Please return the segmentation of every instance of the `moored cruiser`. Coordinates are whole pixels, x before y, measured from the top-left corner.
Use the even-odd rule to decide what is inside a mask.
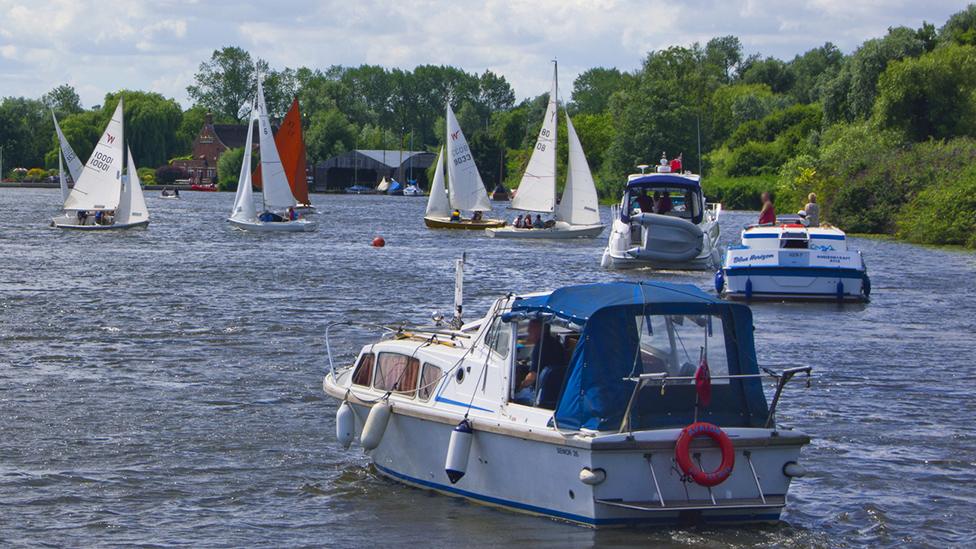
[[[748,225],[742,232],[741,244],[727,249],[722,269],[716,273],[716,290],[724,296],[733,299],[868,301],[871,288],[865,265],[860,251],[849,249],[845,233],[838,228],[828,225],[806,227],[799,217],[782,217],[777,225]]]
[[[597,527],[691,521],[716,522],[766,522],[778,520],[792,479],[804,473],[797,461],[808,436],[776,424],[774,411],[786,381],[809,366],[770,374],[778,380],[772,407],[767,405],[753,344],[751,311],[744,305],[721,301],[689,285],[624,282],[571,286],[544,293],[501,297],[481,320],[461,325],[389,329],[386,337],[363,347],[353,364],[325,375],[323,391],[341,402],[336,419],[338,441],[346,447],[357,440],[380,474],[411,485],[495,506]],[[719,446],[706,445],[700,437],[712,438]]]

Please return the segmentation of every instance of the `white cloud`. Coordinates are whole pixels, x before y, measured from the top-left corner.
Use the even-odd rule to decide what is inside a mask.
[[[235,44],[279,67],[375,64],[409,69],[419,64],[455,65],[477,74],[489,69],[506,76],[520,98],[537,95],[547,90],[551,58],[560,60],[561,89],[567,98],[574,76],[592,66],[614,66],[628,71],[637,67],[648,51],[734,33],[748,52],[787,58],[830,40],[848,52],[868,38],[883,35],[888,27],[902,25],[917,27],[925,20],[940,25],[963,6],[957,1],[859,0],[807,0],[796,2],[769,0],[690,0],[683,2],[659,0],[486,0],[479,3],[432,0],[401,0],[395,3],[377,0],[305,2],[294,0],[275,0],[271,2],[168,0],[131,0],[108,2],[89,0],[0,0],[0,94],[37,97],[64,81],[76,86],[86,105],[100,104],[106,92],[124,88],[154,90],[187,104],[186,88],[198,66],[217,48]]]

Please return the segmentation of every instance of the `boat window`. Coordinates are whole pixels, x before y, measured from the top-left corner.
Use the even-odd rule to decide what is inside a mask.
[[[418,388],[418,397],[422,400],[427,401],[436,391],[438,385],[443,376],[443,369],[429,363],[424,363],[420,384]]]
[[[630,189],[625,197],[625,201],[629,203],[625,209],[632,215],[640,213],[653,213],[686,219],[696,224],[700,223],[703,215],[701,193],[697,190],[685,187],[660,187],[635,188]]]
[[[504,323],[499,315],[494,320],[486,334],[485,341],[489,348],[503,358],[507,358],[510,352],[511,346],[511,331],[509,323]]]
[[[353,374],[352,382],[354,384],[368,387],[371,383],[374,363],[374,355],[371,353],[364,353],[361,357]]]
[[[713,384],[728,384],[728,379],[714,379],[715,376],[728,376],[728,363],[723,324],[720,316],[710,315],[649,315],[636,317],[635,321],[640,334],[640,349],[642,373],[666,373],[672,377],[692,377],[703,360],[707,360]],[[689,380],[674,382],[677,383],[693,383]]]
[[[385,391],[391,391],[401,394],[413,396],[416,391],[419,371],[419,359],[396,353],[380,353],[374,381],[374,388]]]
[[[579,340],[579,332],[536,319],[517,323],[517,337],[516,352],[509,398],[514,403],[550,409],[554,409],[563,386],[570,359]]]

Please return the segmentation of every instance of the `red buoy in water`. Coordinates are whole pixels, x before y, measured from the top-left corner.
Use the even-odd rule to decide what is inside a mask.
[[[380,236],[376,236],[372,241],[372,246],[375,247],[384,247],[385,245],[385,239]]]

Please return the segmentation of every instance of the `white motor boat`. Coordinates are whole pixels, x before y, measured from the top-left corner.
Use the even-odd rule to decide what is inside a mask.
[[[425,194],[415,181],[409,181],[403,191],[403,196],[424,196]]]
[[[490,505],[596,527],[687,522],[775,522],[780,517],[792,479],[805,474],[797,459],[809,437],[775,422],[775,409],[787,380],[810,367],[768,373],[777,381],[771,406],[767,402],[753,344],[753,321],[749,307],[711,297],[694,286],[652,282],[620,282],[564,287],[551,292],[506,296],[495,301],[484,318],[471,323],[423,328],[393,326],[382,339],[365,346],[348,366],[339,369],[332,363],[331,333],[341,322],[325,329],[331,369],[322,381],[325,393],[340,402],[336,416],[337,442],[346,447],[357,441],[380,474],[413,486]],[[711,438],[717,445],[693,439]]]
[[[252,144],[254,121],[258,123],[260,133],[262,184],[262,193],[265,209],[260,216],[256,214],[253,199],[251,164],[251,146],[245,146],[241,169],[231,217],[227,221],[236,228],[253,232],[309,232],[317,230],[317,223],[301,217],[294,217],[290,214],[295,211],[296,200],[290,187],[273,139],[269,120],[265,104],[260,75],[258,77],[256,103],[252,106],[245,143]]]
[[[554,75],[547,108],[533,152],[511,204],[512,209],[549,214],[553,214],[553,219],[541,227],[528,228],[515,224],[486,229],[487,236],[498,238],[563,239],[596,237],[602,233],[605,227],[600,221],[598,197],[593,179],[581,144],[567,112],[566,113],[569,155],[566,185],[560,202],[556,204],[558,106],[557,73],[554,65]]]
[[[57,228],[90,231],[99,231],[146,227],[149,222],[149,216],[131,150],[123,149],[123,102],[120,97],[119,103],[88,161],[84,166],[73,188],[68,192],[64,202],[64,214],[52,219],[51,226]],[[62,172],[61,177],[62,194],[68,189]],[[126,151],[127,155],[126,175],[122,175]]]
[[[848,247],[845,233],[836,227],[825,225],[807,228],[799,217],[782,217],[776,225],[752,225],[743,229],[741,244],[727,249],[722,268],[716,273],[715,288],[725,297],[733,299],[868,301],[871,288],[861,252]]]
[[[613,220],[609,242],[601,261],[602,267],[614,269],[642,267],[683,270],[709,270],[719,265],[720,257],[718,246],[721,204],[708,204],[703,194],[699,176],[688,173],[631,174],[621,204],[612,208],[611,213]]]
[[[171,189],[163,189],[160,193],[160,198],[169,200],[180,199],[180,195],[177,189],[169,190]]]

